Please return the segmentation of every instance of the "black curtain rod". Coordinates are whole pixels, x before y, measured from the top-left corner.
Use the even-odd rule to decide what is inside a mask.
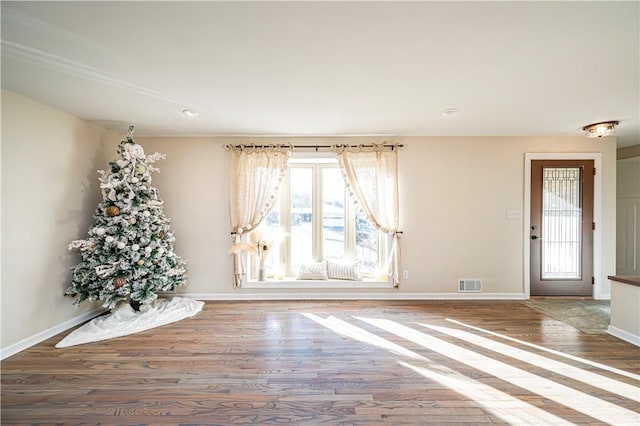
[[[359,144],[355,145],[351,144],[319,145],[304,145],[282,144],[257,145],[255,144],[235,144],[237,145],[227,144],[224,149],[256,148],[274,148],[278,147],[282,148],[301,149],[325,149],[337,147],[350,148],[372,148],[376,146],[382,146],[383,148],[400,149],[404,148],[404,144],[384,144],[380,145],[366,144]]]

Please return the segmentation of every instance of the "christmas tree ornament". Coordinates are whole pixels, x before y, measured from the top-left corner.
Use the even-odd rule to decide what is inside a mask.
[[[158,234],[158,238],[162,239],[163,237],[164,239],[164,235],[165,235],[163,231],[160,231]]]
[[[127,281],[125,278],[119,277],[120,278],[116,278],[113,280],[113,284],[115,288],[119,288],[125,285],[126,285]]]
[[[156,153],[147,157],[144,153],[142,146],[132,143],[124,146],[123,153],[123,157],[130,160],[139,159],[143,159],[147,161],[152,160],[156,157]],[[153,162],[155,161],[150,161]]]
[[[120,210],[119,207],[113,205],[109,205],[105,210],[107,216],[112,217],[118,216],[120,214]]]
[[[106,309],[113,309],[121,302],[128,302],[134,309],[152,303],[157,297],[157,292],[170,292],[187,282],[186,262],[173,251],[173,239],[165,239],[159,245],[157,224],[162,223],[165,235],[170,232],[169,221],[163,211],[163,202],[158,199],[158,191],[151,186],[151,173],[159,170],[152,164],[165,156],[160,154],[145,156],[143,148],[133,141],[133,127],[117,148],[118,158],[109,163],[107,170],[98,171],[102,198],[94,214],[95,224],[90,228],[87,239],[73,241],[68,248],[79,250],[82,257],[81,261],[72,268],[73,274],[71,283],[64,293],[75,298],[74,304],[78,305],[86,300],[93,301],[99,300]],[[145,174],[134,179],[131,173],[139,170]],[[153,257],[154,263],[143,259]]]
[[[144,174],[145,170],[146,172],[146,167],[142,164],[138,163],[135,168],[136,174],[140,174],[138,175]]]

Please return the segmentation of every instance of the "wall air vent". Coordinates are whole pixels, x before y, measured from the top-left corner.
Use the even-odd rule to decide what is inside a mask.
[[[458,292],[482,292],[482,279],[470,279],[458,279]]]

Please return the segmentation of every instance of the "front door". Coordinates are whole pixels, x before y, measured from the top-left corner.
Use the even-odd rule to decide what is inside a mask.
[[[530,238],[530,271],[531,295],[538,296],[556,295],[577,296],[591,296],[593,292],[592,286],[593,274],[593,206],[594,164],[593,160],[533,160],[531,164],[531,215]]]

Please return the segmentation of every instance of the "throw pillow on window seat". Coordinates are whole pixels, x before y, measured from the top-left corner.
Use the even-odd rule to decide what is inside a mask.
[[[302,264],[299,271],[297,278],[299,280],[328,280],[327,271],[327,261],[323,261],[316,263]]]
[[[362,280],[361,269],[361,261],[355,261],[333,260],[329,259],[327,262],[327,274],[329,279],[334,279],[358,281]]]

